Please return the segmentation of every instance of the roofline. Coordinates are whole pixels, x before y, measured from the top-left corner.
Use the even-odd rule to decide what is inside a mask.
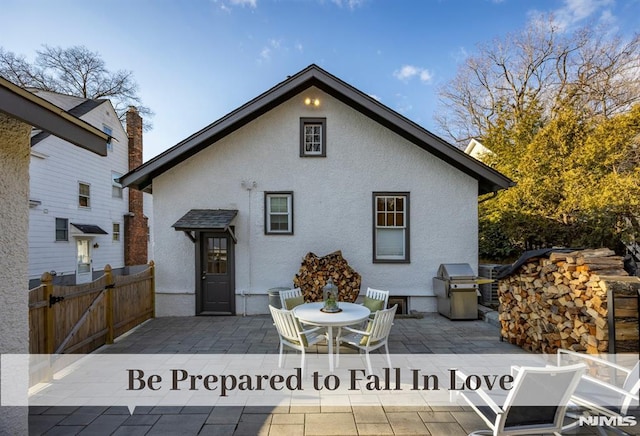
[[[25,123],[39,128],[76,145],[102,156],[107,156],[106,143],[108,139],[108,135],[86,122],[70,114],[66,111],[34,94],[16,85],[0,76],[0,111]]]
[[[314,86],[378,122],[413,143],[478,180],[479,184],[478,195],[507,188],[514,185],[510,179],[468,155],[427,130],[314,64],[306,68],[248,102],[125,175],[120,180],[124,186],[132,187],[150,192],[153,179],[188,158],[306,89]]]

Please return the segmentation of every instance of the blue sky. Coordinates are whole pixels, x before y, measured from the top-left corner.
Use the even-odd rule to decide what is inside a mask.
[[[552,13],[569,27],[600,22],[625,34],[640,31],[640,0],[466,0],[90,0],[4,0],[0,17],[0,46],[32,60],[42,44],[64,47],[82,45],[101,54],[110,70],[125,69],[133,71],[143,102],[157,113],[152,120],[154,129],[144,134],[144,159],[148,160],[312,63],[316,64],[428,129],[439,133],[433,117],[438,108],[437,88],[454,77],[458,64],[480,44],[523,28],[538,13]]]

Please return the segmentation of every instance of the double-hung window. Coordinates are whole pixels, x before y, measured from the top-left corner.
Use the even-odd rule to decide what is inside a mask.
[[[300,157],[326,157],[326,118],[300,118]]]
[[[122,178],[122,174],[115,172],[112,171],[111,175],[112,177],[112,197],[115,198],[123,198],[123,188],[121,184],[117,181],[121,176]]]
[[[375,192],[373,195],[373,261],[377,263],[389,262],[406,263],[410,262],[409,247],[409,192]]]
[[[120,240],[120,234],[121,232],[120,227],[120,223],[112,223],[112,241],[115,242],[119,242]]]
[[[68,219],[64,218],[55,218],[55,241],[68,241]]]
[[[88,208],[91,206],[90,197],[90,185],[87,183],[79,182],[78,187],[78,203],[79,207]]]
[[[293,234],[293,192],[265,192],[265,234]]]

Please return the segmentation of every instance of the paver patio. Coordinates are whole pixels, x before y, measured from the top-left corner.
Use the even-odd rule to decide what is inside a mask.
[[[29,431],[30,435],[214,435],[218,436],[227,435],[304,435],[462,435],[485,427],[472,409],[455,406],[432,407],[422,406],[417,407],[319,404],[307,406],[195,407],[137,407],[132,416],[126,407],[34,407],[30,408]],[[153,319],[117,340],[115,344],[103,347],[100,353],[225,353],[242,354],[246,353],[273,354],[278,352],[278,337],[269,315],[242,317],[170,317]],[[525,352],[516,346],[500,341],[498,327],[482,321],[451,321],[437,314],[425,314],[420,318],[396,318],[389,341],[391,353],[515,354]],[[316,352],[326,352],[326,346],[319,345]],[[580,434],[592,434],[583,429]]]

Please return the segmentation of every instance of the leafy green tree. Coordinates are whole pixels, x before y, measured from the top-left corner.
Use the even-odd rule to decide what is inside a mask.
[[[493,152],[483,157],[484,162],[513,179],[517,185],[492,197],[482,199],[479,206],[480,254],[482,258],[498,260],[510,257],[521,250],[562,245],[618,248],[620,241],[632,241],[640,235],[639,181],[640,95],[640,33],[625,39],[593,26],[571,31],[558,25],[551,15],[531,23],[521,31],[484,44],[459,67],[456,77],[440,89],[442,106],[438,120],[442,132],[462,147],[473,137]]]
[[[607,246],[614,249],[619,248],[620,241],[631,242],[640,232],[640,110],[640,105],[634,106],[630,111],[607,118],[594,118],[567,104],[546,124],[538,130],[515,164],[502,165],[497,153],[492,162],[496,168],[505,172],[516,181],[517,185],[480,204],[480,253],[483,258],[502,259],[512,256],[514,251],[554,246],[594,247]],[[489,143],[496,138],[487,138]]]

